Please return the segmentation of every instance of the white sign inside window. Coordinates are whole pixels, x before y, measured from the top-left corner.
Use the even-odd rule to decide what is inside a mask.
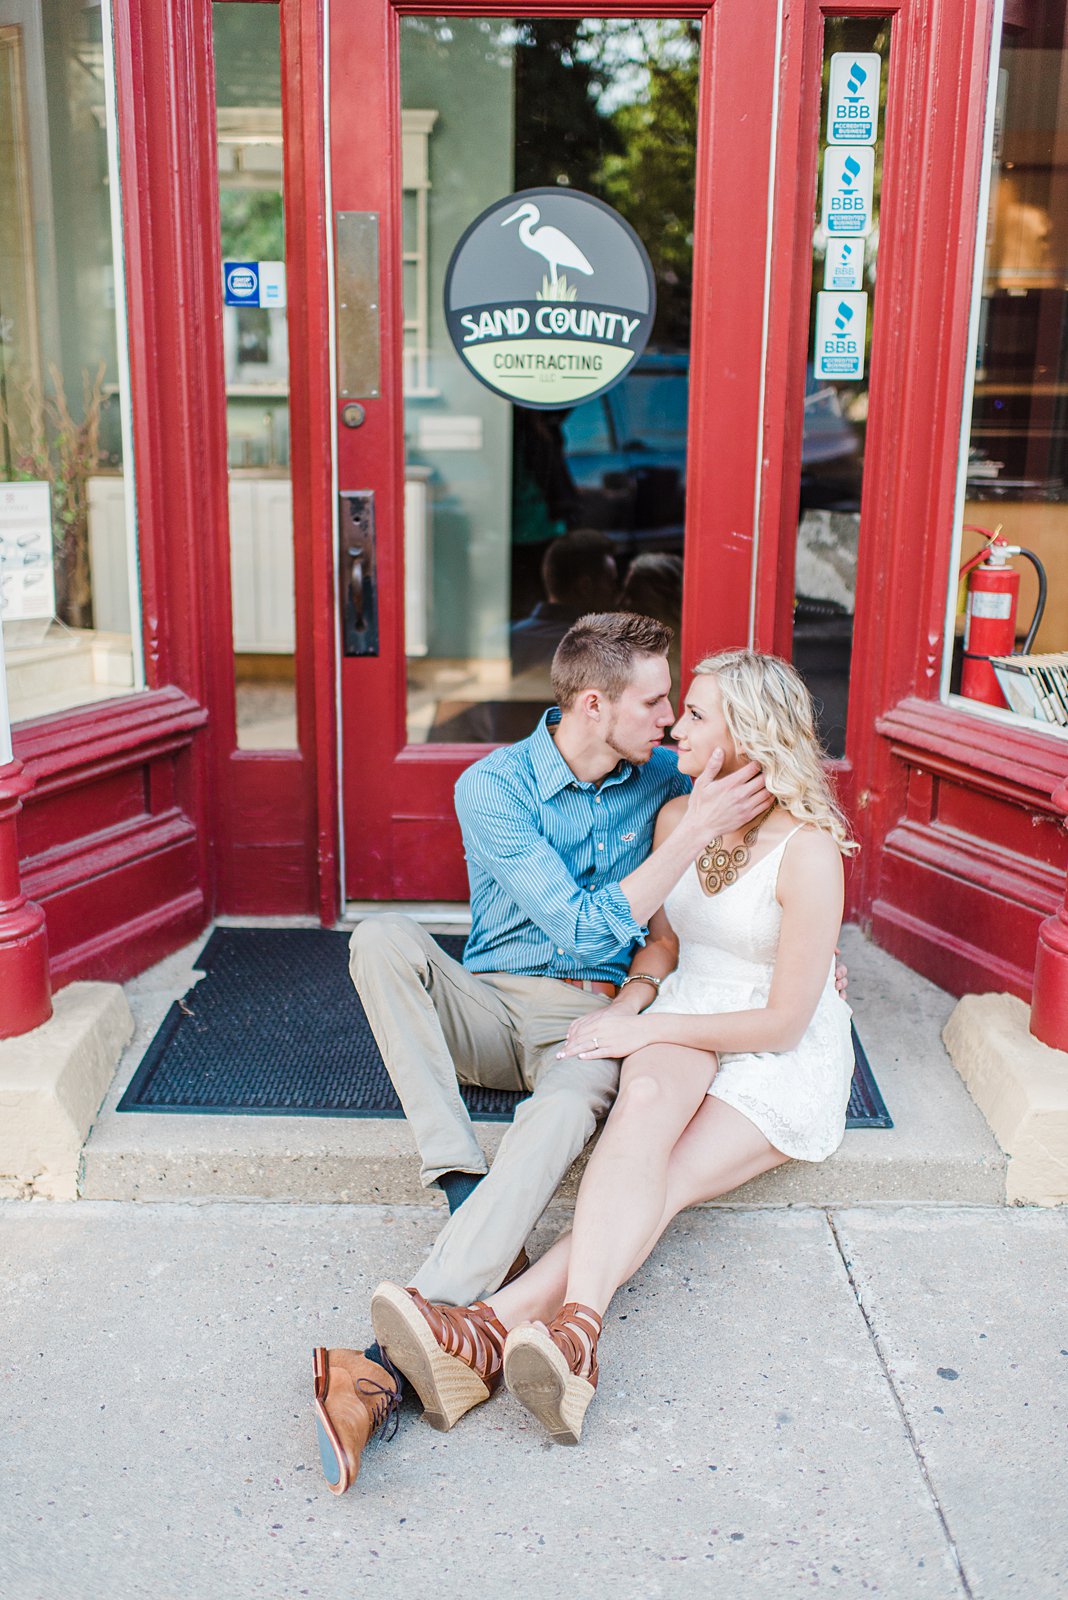
[[[840,382],[858,381],[864,377],[867,312],[867,293],[840,293],[823,291],[817,297],[814,375],[817,380],[832,380]]]
[[[825,152],[824,164],[822,226],[829,236],[865,236],[871,231],[874,176],[874,150],[870,147],[852,149],[845,147],[828,147]]]
[[[825,289],[843,292],[853,292],[862,290],[865,247],[862,239],[841,238],[827,240],[823,284]]]
[[[285,263],[278,261],[225,261],[224,266],[224,301],[225,305],[284,308],[287,304]]]
[[[880,56],[873,52],[839,52],[831,55],[828,98],[827,141],[830,145],[874,145],[877,135],[881,62]]]
[[[55,614],[55,597],[52,546],[51,485],[46,481],[0,485],[0,615],[7,621],[48,618]]]

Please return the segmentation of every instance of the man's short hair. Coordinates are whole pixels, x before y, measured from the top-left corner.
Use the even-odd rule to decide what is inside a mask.
[[[554,696],[562,711],[566,711],[584,689],[593,687],[603,692],[609,700],[617,700],[630,684],[638,656],[666,656],[673,635],[672,629],[650,617],[631,613],[612,612],[589,614],[579,619],[564,636],[554,655],[551,672]]]

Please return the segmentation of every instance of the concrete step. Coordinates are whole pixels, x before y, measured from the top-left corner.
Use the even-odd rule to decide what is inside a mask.
[[[84,1147],[80,1194],[92,1199],[226,1199],[425,1204],[412,1139],[401,1119],[116,1113],[116,1105],[167,1010],[195,981],[193,961],[205,941],[201,939],[126,987],[137,1030]],[[849,995],[861,1037],[895,1125],[892,1130],[851,1130],[833,1158],[821,1164],[792,1163],[734,1192],[724,1204],[817,1205],[900,1203],[1004,1204],[1006,1160],[946,1054],[940,1035],[955,1000],[875,947],[854,927],[843,930],[842,951],[849,968]],[[504,1130],[501,1124],[481,1123],[477,1131],[487,1155],[491,1157]],[[573,1198],[583,1162],[579,1160],[560,1189],[561,1201]]]

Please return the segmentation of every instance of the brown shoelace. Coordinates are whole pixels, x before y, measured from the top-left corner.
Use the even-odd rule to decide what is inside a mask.
[[[369,1401],[372,1415],[372,1428],[383,1440],[391,1440],[396,1433],[399,1423],[399,1414],[401,1403],[401,1388],[399,1375],[383,1352],[378,1363],[383,1366],[393,1380],[393,1386],[380,1384],[376,1380],[364,1377],[356,1379],[355,1388],[360,1397]]]

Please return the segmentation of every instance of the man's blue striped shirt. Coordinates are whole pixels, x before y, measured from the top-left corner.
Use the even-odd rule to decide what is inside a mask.
[[[691,782],[678,772],[676,753],[659,746],[643,766],[623,762],[599,784],[578,780],[557,749],[550,729],[561,719],[558,708],[551,709],[527,739],[496,750],[464,772],[456,785],[456,809],[462,830],[470,883],[472,927],[463,962],[469,970],[557,977],[579,976],[619,982],[627,972],[635,945],[643,943],[648,930],[636,922],[619,883],[649,856],[657,812],[669,798],[689,792]]]

